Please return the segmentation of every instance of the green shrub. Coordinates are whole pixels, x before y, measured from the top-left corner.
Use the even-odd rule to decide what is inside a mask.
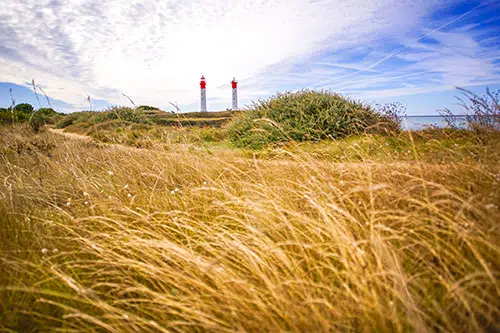
[[[232,143],[239,147],[246,147],[259,149],[270,143],[343,138],[349,135],[365,132],[376,133],[395,130],[399,130],[399,125],[393,120],[375,111],[368,106],[335,93],[327,91],[315,91],[303,90],[296,92],[285,92],[261,101],[254,103],[251,109],[235,120],[229,125],[228,130],[229,137]]]
[[[56,128],[64,128],[70,125],[74,122],[75,117],[73,117],[70,115],[64,115],[56,124]]]
[[[54,109],[50,108],[41,108],[37,110],[37,114],[38,113],[45,116],[56,116],[57,114],[57,113]]]
[[[23,103],[16,105],[14,108],[14,112],[22,113],[27,114],[34,112],[34,107],[31,105],[27,103]]]
[[[147,124],[151,123],[151,122],[140,109],[136,110],[128,107],[122,107],[114,106],[103,112],[98,113],[95,117],[95,122],[97,123],[110,120],[116,120],[116,119],[128,122],[137,123]]]
[[[32,121],[35,115],[37,115],[33,108],[30,104],[23,103],[15,106],[14,108],[0,108],[0,124],[13,124],[17,123],[28,122],[31,128],[37,132],[38,132],[43,123],[40,118],[40,116],[36,117],[32,123]]]
[[[141,106],[137,107],[137,110],[145,111],[149,110],[153,111],[154,110],[161,110],[157,107],[145,105],[139,105]]]
[[[191,119],[181,118],[154,118],[153,122],[159,125],[167,126],[186,127],[211,127],[220,128],[230,120],[230,118],[195,118]]]
[[[11,108],[0,108],[0,124],[12,124],[15,119],[12,111]]]
[[[13,108],[0,108],[0,124],[4,124],[21,123],[28,122],[31,128],[37,132],[42,125],[49,124],[53,124],[62,116],[51,108],[42,108],[36,111],[34,110],[33,106],[27,103],[22,103],[17,105]]]
[[[90,122],[91,117],[95,114],[95,112],[87,111],[84,111],[80,112],[76,112],[65,115],[57,122],[56,123],[56,128],[65,128],[75,123],[88,122]]]
[[[17,122],[22,122],[26,121],[30,119],[31,115],[34,111],[34,110],[33,106],[27,103],[23,103],[16,105],[13,109],[16,123]]]
[[[142,111],[133,109],[128,107],[113,107],[101,112],[91,111],[87,111],[77,112],[66,115],[56,123],[56,128],[65,128],[70,126],[74,127],[78,127],[80,132],[84,129],[102,123],[107,123],[116,121],[126,123],[147,124],[151,124],[151,121]]]
[[[37,112],[35,112],[30,117],[28,122],[30,127],[34,132],[38,133],[41,127],[47,123],[46,118],[46,116],[41,113]]]

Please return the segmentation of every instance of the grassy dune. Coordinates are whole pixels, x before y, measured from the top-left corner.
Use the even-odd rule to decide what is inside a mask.
[[[499,231],[500,209],[500,137],[494,133],[480,139],[468,132],[404,133],[395,138],[364,136],[331,142],[298,144],[256,152],[204,145],[190,137],[194,133],[180,129],[174,142],[148,128],[140,130],[130,142],[118,142],[133,146],[138,139],[148,141],[149,150],[77,140],[44,131],[36,135],[20,127],[0,127],[0,328],[24,332],[58,330],[62,331],[157,332],[204,331],[219,332],[252,331],[366,332],[407,331],[479,332],[500,330],[500,235]],[[114,129],[106,133],[117,138],[128,135],[130,128],[117,133]],[[178,143],[185,143],[184,149],[174,149]]]

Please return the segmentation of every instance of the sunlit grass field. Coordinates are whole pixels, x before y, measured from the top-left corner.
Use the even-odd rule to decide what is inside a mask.
[[[393,136],[363,135],[332,141],[296,143],[255,151],[228,147],[223,129],[135,127],[116,125],[89,130],[94,141],[71,138],[44,129],[36,135],[22,126],[0,127],[0,327],[6,331],[185,332],[394,332],[492,332],[500,329],[500,137],[497,131],[478,138],[473,132],[436,130],[413,133],[403,132]]]

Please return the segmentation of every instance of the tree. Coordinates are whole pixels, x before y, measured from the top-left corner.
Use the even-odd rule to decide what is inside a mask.
[[[30,113],[34,112],[34,107],[30,104],[26,103],[23,103],[19,104],[14,107],[14,112],[17,112],[25,114],[32,114]]]

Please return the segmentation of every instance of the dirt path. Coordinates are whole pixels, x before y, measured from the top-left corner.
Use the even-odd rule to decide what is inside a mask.
[[[337,162],[323,161],[319,160],[314,162],[329,165],[336,168],[362,168],[367,166],[376,167],[382,167],[390,169],[400,167],[407,167],[411,164],[416,165],[415,161],[395,162],[387,162],[379,163],[371,161],[365,162]],[[286,166],[293,165],[300,165],[304,166],[305,164],[295,160],[257,159],[238,157],[233,157],[232,161],[238,161],[246,163],[251,162],[256,165],[266,165],[266,164]],[[87,143],[93,141],[92,137],[75,133],[65,132],[61,129],[48,128],[49,132],[59,135],[61,135],[69,139]],[[146,149],[148,148],[140,148],[132,147],[116,143],[112,144],[108,143],[101,143],[102,145],[119,150],[128,152]],[[435,167],[433,166],[442,167],[439,165],[433,165],[425,163],[421,163],[426,165],[426,167]],[[188,149],[184,147],[183,151],[188,151]]]
[[[82,135],[74,133],[64,132],[63,129],[59,129],[49,128],[49,132],[60,135],[64,136],[69,139],[77,140],[86,142],[90,142],[93,140],[90,136]]]

